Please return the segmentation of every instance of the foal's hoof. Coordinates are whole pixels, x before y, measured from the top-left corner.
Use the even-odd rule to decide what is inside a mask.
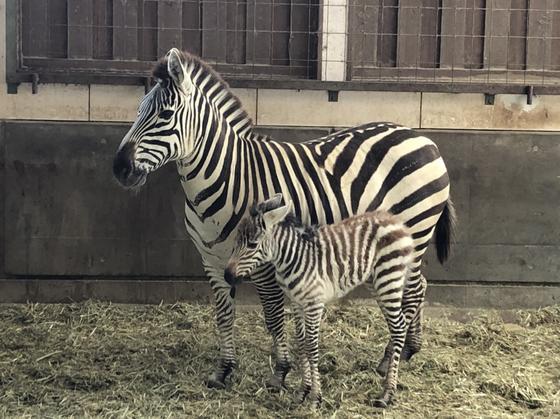
[[[310,402],[310,406],[312,410],[318,409],[321,406],[322,402],[322,395],[320,394],[315,395],[311,394],[309,398]]]
[[[405,345],[401,354],[401,360],[405,361],[409,361],[412,357],[414,355],[420,351],[420,347],[405,344]]]
[[[389,394],[387,394],[386,393],[381,395],[376,399],[373,402],[374,407],[383,408],[383,409],[388,407],[392,402],[392,396]]]
[[[266,386],[269,391],[274,392],[279,392],[286,389],[285,380],[286,377],[291,368],[289,362],[280,362],[276,364],[274,373],[271,378],[267,381]]]
[[[388,402],[382,399],[375,399],[373,403],[374,407],[381,408],[387,408],[388,406]]]
[[[303,385],[298,394],[297,400],[299,404],[303,404],[305,402],[307,398],[310,393],[311,387],[306,385]]]
[[[383,358],[380,362],[376,369],[376,371],[381,377],[385,377],[387,373],[388,370],[389,360],[385,358]]]
[[[266,383],[265,385],[268,391],[272,393],[277,393],[287,389],[286,384],[285,386],[284,380],[277,376],[272,376]]]
[[[225,381],[225,379],[219,379],[221,378],[216,375],[218,374],[212,373],[208,378],[207,383],[207,387],[221,390],[226,388]]]

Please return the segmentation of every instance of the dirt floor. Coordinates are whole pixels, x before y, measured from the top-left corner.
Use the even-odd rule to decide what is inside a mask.
[[[386,327],[377,307],[356,302],[329,307],[322,330],[320,368],[323,380],[323,406],[316,412],[295,402],[300,373],[294,370],[288,377],[289,390],[281,394],[269,394],[262,385],[271,372],[270,340],[264,329],[262,314],[256,310],[239,312],[236,324],[239,366],[228,388],[223,391],[207,389],[203,382],[218,354],[212,307],[182,304],[154,306],[122,305],[89,302],[69,305],[0,305],[0,417],[59,417],[63,416],[130,417],[330,417],[345,418],[377,415],[397,418],[408,417],[560,417],[560,307],[541,310],[503,313],[484,312],[466,316],[444,310],[432,310],[425,322],[425,344],[422,352],[401,368],[399,393],[393,406],[384,411],[371,407],[371,401],[380,390],[381,380],[374,371],[387,339]],[[293,323],[289,320],[288,329],[293,337]]]

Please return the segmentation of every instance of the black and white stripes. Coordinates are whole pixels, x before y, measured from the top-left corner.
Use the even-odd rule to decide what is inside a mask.
[[[282,196],[278,195],[258,205],[249,218],[243,220],[239,228],[235,248],[224,273],[226,281],[234,282],[235,278],[249,276],[255,267],[266,262],[272,263],[276,271],[276,282],[297,306],[297,331],[303,374],[302,393],[303,399],[309,394],[312,403],[317,404],[322,399],[318,368],[318,339],[319,327],[325,303],[343,296],[359,285],[366,283],[371,287],[386,318],[391,336],[388,367],[384,390],[375,403],[383,408],[389,404],[396,389],[398,366],[405,341],[407,326],[415,312],[410,312],[407,318],[402,310],[403,291],[412,267],[413,240],[407,228],[394,216],[382,211],[371,212],[351,217],[332,225],[327,225],[316,228],[306,227],[291,214],[291,201],[282,205]],[[416,310],[420,301],[416,301]]]
[[[141,103],[137,119],[118,150],[112,171],[123,186],[133,188],[143,185],[148,174],[170,161],[176,161],[185,197],[185,226],[200,254],[216,297],[217,319],[221,342],[219,367],[209,380],[211,384],[222,386],[235,361],[233,336],[234,290],[223,278],[223,270],[232,250],[235,229],[253,204],[280,192],[293,202],[295,215],[304,222],[322,225],[336,222],[353,215],[376,209],[390,210],[399,215],[409,228],[414,238],[414,262],[405,293],[415,303],[423,298],[426,282],[419,271],[422,258],[435,227],[438,254],[443,260],[448,248],[453,216],[449,199],[449,181],[445,165],[435,145],[427,138],[405,127],[390,123],[371,123],[341,131],[316,140],[297,144],[275,141],[253,131],[252,122],[224,81],[207,65],[197,58],[173,48],[154,70],[154,78],[159,82]],[[274,271],[267,265],[258,268],[252,277],[263,303],[267,326],[275,342],[277,363],[271,385],[281,385],[289,367],[288,353],[284,333],[282,291],[274,281]],[[418,351],[420,340],[419,314],[412,322],[408,353]],[[302,109],[297,112],[312,112],[312,109]],[[406,312],[408,303],[402,302]]]

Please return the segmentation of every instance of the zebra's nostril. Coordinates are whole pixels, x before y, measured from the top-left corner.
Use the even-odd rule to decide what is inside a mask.
[[[113,173],[116,178],[121,181],[127,179],[132,172],[134,168],[133,159],[133,147],[131,146],[125,145],[122,149],[118,151],[113,162]]]
[[[126,179],[132,171],[133,167],[132,163],[123,156],[119,154],[116,157],[113,163],[113,172],[116,178],[120,180]]]

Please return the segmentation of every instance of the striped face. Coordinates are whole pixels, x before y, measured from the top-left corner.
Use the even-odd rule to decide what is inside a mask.
[[[181,158],[185,148],[183,134],[186,117],[186,110],[189,94],[184,83],[186,75],[180,52],[172,49],[153,74],[158,80],[157,84],[143,99],[140,104],[136,120],[131,128],[122,141],[114,160],[113,167],[114,175],[121,185],[128,188],[135,188],[141,186],[145,181],[148,174],[162,166],[169,161]]]
[[[241,278],[249,276],[255,268],[263,263],[271,260],[272,256],[272,247],[274,240],[274,227],[283,220],[291,210],[291,202],[287,204],[282,204],[282,194],[277,194],[272,198],[257,205],[250,210],[250,216],[242,220],[238,228],[234,249],[226,268],[225,275],[226,281],[231,283],[235,282],[235,278]]]
[[[266,241],[267,233],[262,214],[258,213],[254,214],[243,220],[239,226],[234,249],[227,266],[226,271],[226,280],[228,276],[235,278],[241,278],[249,276],[257,266],[268,260],[268,248]]]

